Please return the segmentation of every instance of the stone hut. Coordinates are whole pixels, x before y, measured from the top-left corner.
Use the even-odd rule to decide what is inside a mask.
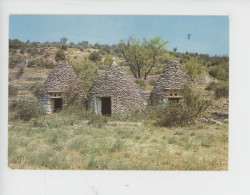
[[[69,88],[69,87],[73,87],[74,91],[78,92],[82,95],[80,96],[85,96],[84,91],[80,91],[78,84],[78,78],[74,71],[73,70],[69,65],[69,64],[64,61],[59,61],[55,66],[45,82],[40,89],[39,93],[38,94],[38,100],[41,107],[47,114],[60,110],[67,105],[66,100],[67,100],[66,93]]]
[[[120,68],[115,61],[115,58],[112,58],[113,62],[111,66],[94,81],[89,91],[88,97],[88,101],[87,106],[89,110],[93,110],[97,113],[104,115],[120,114],[127,115],[131,115],[136,109],[141,110],[145,109],[147,102],[146,98],[142,94],[142,90],[138,89],[136,85]]]
[[[181,88],[182,90],[184,84],[188,79],[188,78],[180,63],[181,62],[179,62],[175,60],[170,60],[167,64],[163,71],[163,72],[159,77],[150,95],[149,100],[149,105],[153,106],[160,105],[165,105],[167,101],[178,101],[181,97]]]

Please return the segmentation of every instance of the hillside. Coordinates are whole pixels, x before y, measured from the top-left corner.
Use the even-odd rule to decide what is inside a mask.
[[[9,167],[21,169],[108,169],[119,170],[123,169],[160,170],[227,170],[228,164],[228,110],[229,106],[228,95],[228,84],[229,62],[227,57],[210,56],[201,54],[180,53],[166,50],[163,55],[159,56],[157,65],[152,70],[146,80],[135,78],[132,73],[117,44],[112,46],[96,44],[91,45],[86,42],[75,44],[22,42],[17,40],[10,40],[9,63]],[[136,82],[139,88],[150,93],[168,60],[177,59],[185,66],[196,64],[202,69],[201,73],[192,80],[193,86],[203,99],[211,103],[208,108],[194,124],[181,127],[162,127],[156,124],[154,119],[155,113],[151,110],[143,116],[136,112],[132,117],[118,116],[120,115],[110,117],[98,116],[93,113],[85,111],[84,105],[73,106],[47,116],[31,112],[31,118],[27,121],[21,120],[17,114],[18,104],[22,104],[23,100],[31,103],[27,109],[18,105],[28,113],[30,108],[35,110],[37,102],[37,94],[40,87],[54,67],[58,52],[64,53],[68,61],[85,85],[83,86],[86,92],[96,77],[109,67],[112,57],[116,57],[118,64],[127,75]]]

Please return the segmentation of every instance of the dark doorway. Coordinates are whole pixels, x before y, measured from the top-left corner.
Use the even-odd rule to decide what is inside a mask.
[[[62,98],[55,98],[54,101],[54,111],[56,112],[61,110],[62,108]]]
[[[109,97],[103,97],[101,98],[102,102],[102,106],[101,111],[103,116],[104,115],[111,116],[111,98]]]

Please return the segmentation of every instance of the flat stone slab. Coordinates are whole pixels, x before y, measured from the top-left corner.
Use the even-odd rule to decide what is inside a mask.
[[[123,122],[114,121],[106,123],[111,126],[117,125],[122,126],[137,126],[138,127],[142,125],[142,123],[130,122]]]

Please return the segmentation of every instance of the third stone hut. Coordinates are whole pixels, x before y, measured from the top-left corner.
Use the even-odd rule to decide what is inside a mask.
[[[153,106],[160,105],[165,105],[167,101],[178,101],[181,97],[181,88],[182,90],[184,84],[188,79],[188,78],[179,61],[174,60],[170,60],[167,64],[155,85],[150,95],[149,100],[149,105]]]

